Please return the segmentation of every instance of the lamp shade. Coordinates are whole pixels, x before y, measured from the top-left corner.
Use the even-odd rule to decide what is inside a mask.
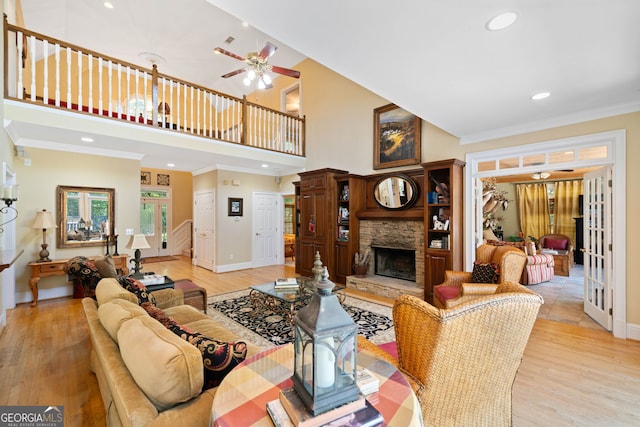
[[[135,234],[133,235],[132,235],[127,245],[126,246],[127,249],[146,249],[151,247],[149,245],[144,234]]]
[[[44,209],[36,213],[36,216],[32,226],[32,228],[44,229],[55,228],[57,227],[52,217],[52,213]]]

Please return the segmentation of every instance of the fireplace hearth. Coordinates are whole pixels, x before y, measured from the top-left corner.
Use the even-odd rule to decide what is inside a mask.
[[[376,246],[371,245],[374,251],[374,273],[377,275],[416,282],[416,273],[415,250],[409,249],[396,248]]]

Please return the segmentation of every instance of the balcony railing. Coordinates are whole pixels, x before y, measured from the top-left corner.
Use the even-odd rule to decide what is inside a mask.
[[[5,43],[5,98],[117,120],[127,121],[143,126],[161,127],[169,131],[181,132],[221,141],[300,156],[305,156],[305,119],[246,101],[246,97],[238,98],[159,73],[155,64],[150,70],[10,24],[4,17]]]

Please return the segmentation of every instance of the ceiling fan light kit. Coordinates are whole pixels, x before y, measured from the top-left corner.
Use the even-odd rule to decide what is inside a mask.
[[[300,72],[295,70],[270,65],[268,60],[275,52],[278,48],[272,43],[268,41],[260,52],[249,52],[245,58],[221,48],[217,47],[213,50],[217,54],[222,54],[247,63],[246,67],[225,74],[221,77],[228,78],[246,72],[248,73],[243,80],[244,86],[249,86],[256,80],[258,89],[272,88],[272,77],[266,72],[271,72],[295,78],[300,78]]]
[[[531,175],[533,179],[539,180],[540,179],[546,179],[550,177],[551,175],[550,173],[546,172],[536,172]]]

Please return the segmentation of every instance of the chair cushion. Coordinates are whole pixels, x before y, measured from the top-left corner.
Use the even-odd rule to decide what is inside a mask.
[[[460,295],[460,288],[456,286],[438,286],[434,288],[434,296],[438,298],[441,302],[445,302],[446,300],[458,298]]]
[[[481,263],[476,261],[473,266],[472,277],[472,283],[496,283],[497,273],[498,267],[496,263]]]
[[[568,241],[565,239],[559,239],[545,238],[544,243],[545,248],[560,250],[567,250]]]

